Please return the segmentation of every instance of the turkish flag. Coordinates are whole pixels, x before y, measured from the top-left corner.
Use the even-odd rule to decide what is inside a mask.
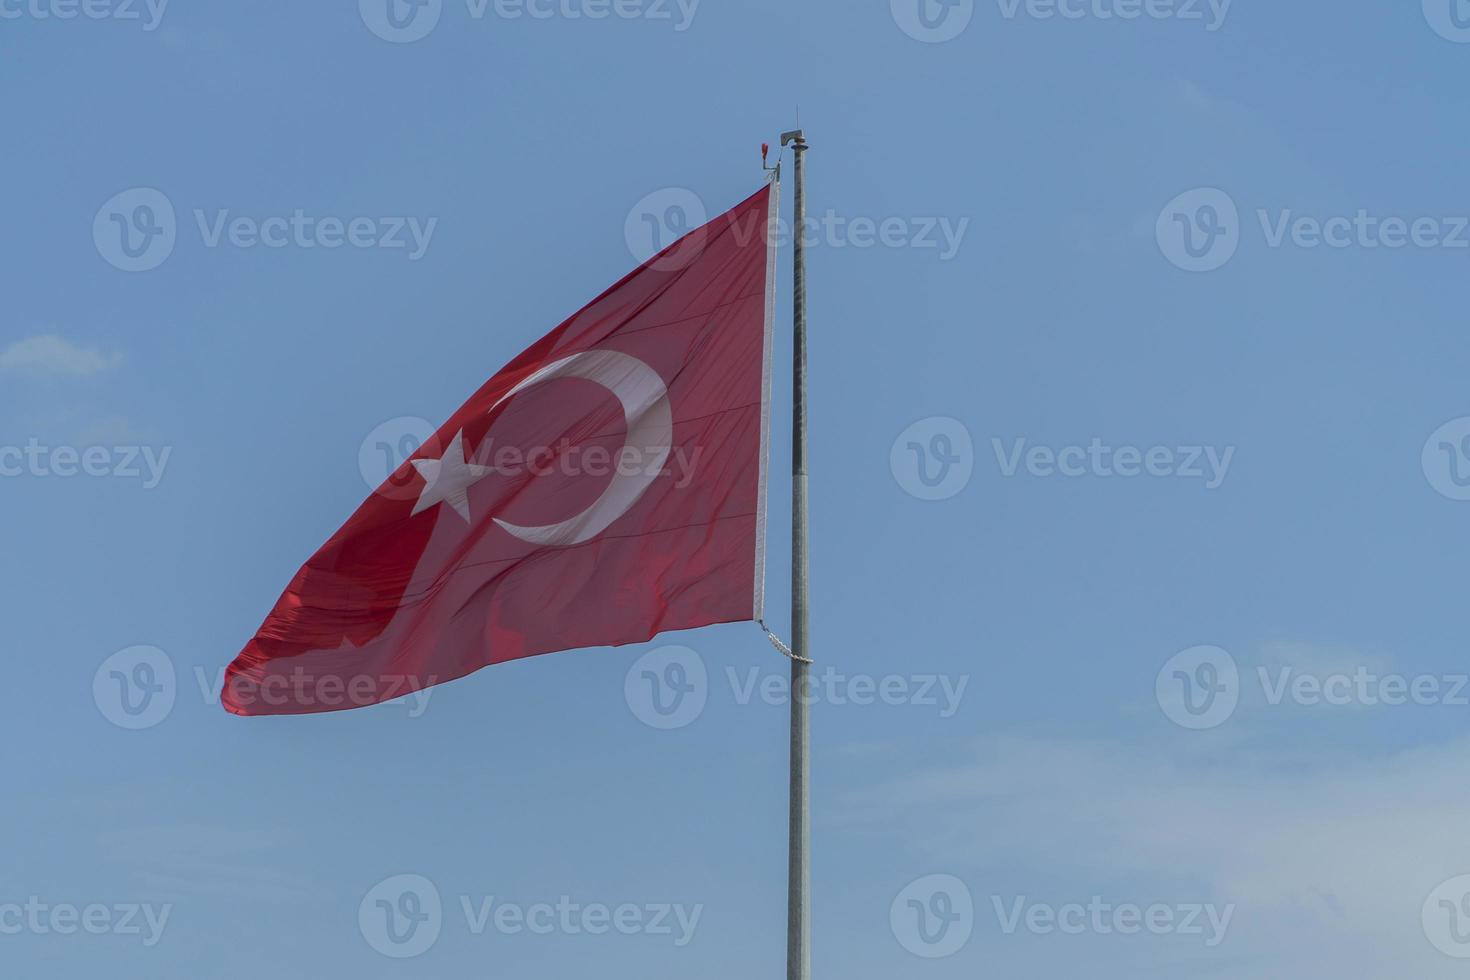
[[[662,631],[761,618],[777,185],[769,184],[734,209],[679,239],[620,281],[501,369],[395,472],[300,569],[258,631],[227,669],[221,700],[229,711],[247,716],[341,710],[385,701],[508,660],[579,647],[637,643]]]

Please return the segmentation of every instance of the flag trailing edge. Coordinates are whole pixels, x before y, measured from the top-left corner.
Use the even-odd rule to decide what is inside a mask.
[[[221,702],[232,713],[248,715],[311,713],[347,709],[393,699],[507,660],[582,647],[642,643],[660,632],[763,617],[779,181],[774,176],[761,191],[651,257],[498,371],[378,488],[298,572],[264,623],[227,669]],[[496,461],[509,445],[549,463],[511,473]],[[589,462],[599,447],[619,462],[601,484]],[[583,447],[586,472],[550,472]],[[670,458],[689,464],[679,487]],[[645,465],[636,476],[622,468],[629,459]]]

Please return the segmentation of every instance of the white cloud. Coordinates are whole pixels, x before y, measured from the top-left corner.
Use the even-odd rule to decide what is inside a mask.
[[[1361,668],[1380,674],[1390,672],[1395,666],[1395,659],[1387,654],[1291,641],[1271,641],[1262,645],[1258,659],[1262,666],[1289,666],[1296,670],[1318,676],[1337,674],[1351,674]]]
[[[981,742],[972,761],[919,774],[884,789],[876,817],[920,829],[924,863],[989,880],[1000,872],[1026,880],[1067,881],[1084,890],[1106,881],[1118,900],[1206,894],[1210,901],[1238,906],[1228,941],[1194,966],[1217,980],[1288,976],[1296,980],[1339,980],[1347,976],[1464,977],[1465,963],[1441,955],[1425,936],[1420,912],[1432,890],[1447,879],[1470,872],[1470,738],[1435,747],[1366,756],[1327,751],[1306,763],[1304,750],[1220,752],[1212,742],[1181,736],[1150,747],[1073,740],[997,737]],[[1098,978],[1132,975],[1094,960],[1076,966]]]
[[[105,353],[96,348],[78,346],[58,336],[48,334],[35,336],[15,342],[0,352],[0,370],[77,377],[91,376],[117,367],[121,361],[121,354]]]

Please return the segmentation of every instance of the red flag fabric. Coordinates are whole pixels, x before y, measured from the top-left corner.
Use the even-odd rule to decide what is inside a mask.
[[[240,715],[294,714],[338,710],[387,701],[496,663],[565,649],[644,642],[659,632],[762,617],[766,464],[769,418],[776,200],[773,182],[727,213],[670,245],[518,356],[484,385],[378,489],[297,573],[261,627],[227,669],[221,702]]]

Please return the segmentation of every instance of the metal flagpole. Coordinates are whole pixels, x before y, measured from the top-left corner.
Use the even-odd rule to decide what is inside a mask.
[[[807,501],[806,323],[805,248],[804,242],[805,206],[804,154],[808,146],[800,129],[782,134],[781,145],[793,145],[795,176],[793,235],[794,276],[794,383],[792,473],[792,587],[791,690],[788,904],[788,980],[811,980],[810,921],[809,713],[808,552]]]

